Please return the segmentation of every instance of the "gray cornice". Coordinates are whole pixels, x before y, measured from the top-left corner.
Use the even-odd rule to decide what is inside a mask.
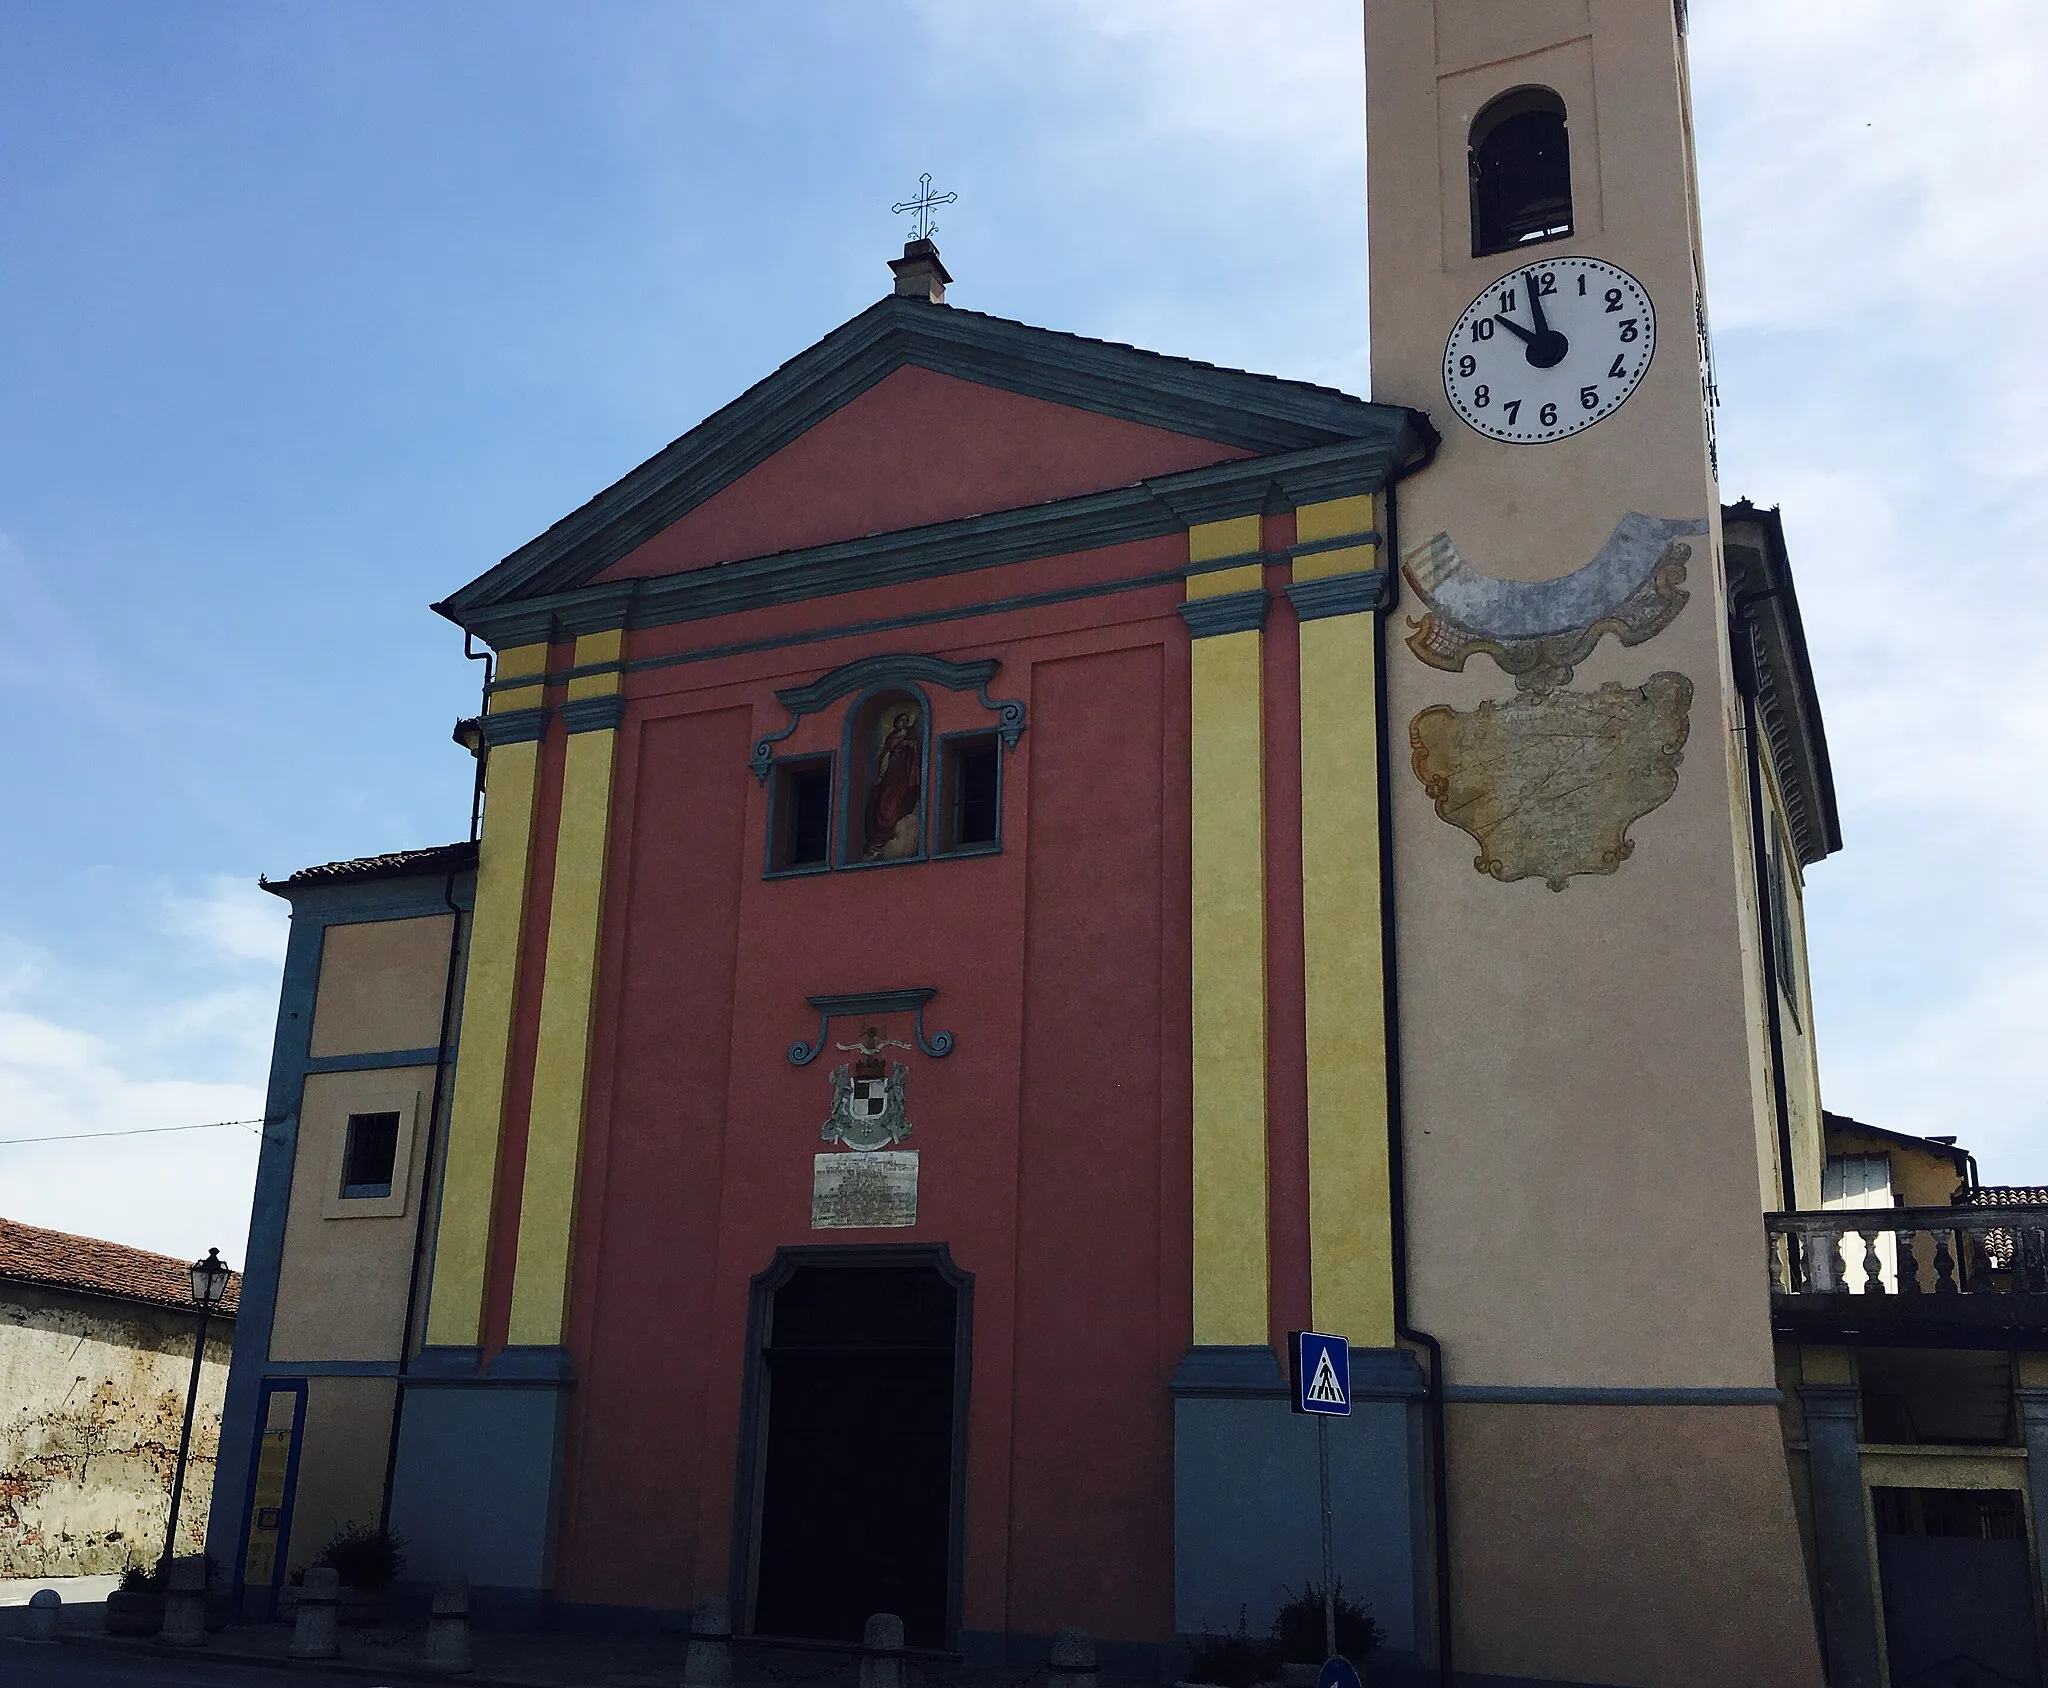
[[[1747,501],[1723,509],[1724,547],[1732,613],[1754,623],[1758,658],[1757,711],[1797,856],[1803,866],[1810,866],[1841,848],[1842,838],[1824,726],[1778,510],[1760,510]]]
[[[1269,606],[1268,594],[1262,587],[1249,590],[1190,600],[1179,606],[1179,612],[1189,628],[1191,636],[1197,639],[1264,628]]]
[[[1225,444],[1266,456],[1372,441],[1382,461],[1375,482],[1422,451],[1435,434],[1422,413],[1376,404],[1331,389],[1179,359],[911,299],[888,297],[848,321],[436,608],[475,631],[475,614],[487,607],[577,588],[898,368],[911,364],[985,385]],[[1181,485],[1174,493],[1191,508],[1241,515],[1281,493],[1298,499],[1330,496],[1318,463],[1304,459],[1282,483],[1263,477]],[[1372,490],[1338,471],[1344,491]]]
[[[1300,621],[1375,611],[1390,602],[1388,571],[1370,570],[1293,582],[1285,589]]]
[[[595,730],[615,730],[622,724],[627,702],[622,694],[613,693],[592,697],[566,700],[559,708],[566,732],[571,734]]]
[[[1256,511],[1303,458],[1302,479],[1374,492],[1403,464],[1414,437],[1399,425],[1386,433],[1286,457],[1247,459],[1150,479],[1127,488],[659,576],[460,609],[453,600],[436,608],[497,648],[562,639],[606,628],[659,626],[1110,546],[1179,532],[1192,521],[1217,519],[1213,511],[1241,504]],[[1403,420],[1409,413],[1379,408],[1377,414]]]
[[[544,736],[550,712],[541,706],[485,714],[479,722],[486,745],[495,746],[537,741]]]

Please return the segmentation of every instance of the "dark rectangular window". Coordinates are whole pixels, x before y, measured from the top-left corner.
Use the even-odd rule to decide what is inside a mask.
[[[996,846],[1000,837],[1000,746],[994,734],[949,739],[945,746],[945,849],[966,850]]]
[[[350,1115],[348,1121],[341,1195],[347,1199],[382,1198],[391,1196],[401,1115],[396,1111]]]
[[[832,825],[832,765],[829,758],[778,765],[773,796],[775,840],[771,856],[771,870],[780,871],[828,866]]]

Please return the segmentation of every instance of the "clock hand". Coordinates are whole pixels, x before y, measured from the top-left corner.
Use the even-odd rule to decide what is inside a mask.
[[[1532,314],[1536,327],[1534,335],[1522,335],[1526,345],[1525,357],[1532,367],[1547,370],[1562,362],[1569,350],[1569,343],[1565,336],[1549,327],[1542,305],[1537,275],[1526,271],[1523,278],[1528,288]]]
[[[1504,315],[1496,312],[1493,319],[1525,343],[1533,344],[1538,336]]]

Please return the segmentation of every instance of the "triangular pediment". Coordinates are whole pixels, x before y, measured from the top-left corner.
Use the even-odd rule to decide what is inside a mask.
[[[932,529],[999,510],[1038,506],[1253,458],[1381,439],[1396,458],[1420,418],[1330,389],[1170,357],[908,298],[888,297],[851,319],[436,608],[467,626],[482,613],[624,579],[674,575],[747,558],[820,549],[889,530]]]
[[[999,388],[905,362],[601,572],[599,581],[642,578],[1070,498],[1249,455],[1245,448]]]

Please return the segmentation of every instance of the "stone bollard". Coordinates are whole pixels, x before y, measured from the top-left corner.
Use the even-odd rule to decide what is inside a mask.
[[[57,1590],[45,1588],[34,1593],[29,1599],[26,1639],[31,1642],[46,1643],[55,1641],[62,1602]]]
[[[1056,1631],[1047,1660],[1048,1688],[1098,1688],[1098,1673],[1096,1649],[1092,1636],[1084,1629],[1069,1626]]]
[[[329,1660],[339,1657],[338,1632],[338,1609],[341,1599],[339,1573],[331,1567],[316,1566],[306,1570],[299,1597],[293,1633],[287,1652],[289,1658],[300,1660]]]
[[[685,1688],[729,1688],[733,1680],[730,1613],[727,1599],[707,1596],[695,1606],[683,1680]]]
[[[167,1568],[166,1593],[160,1638],[165,1644],[184,1647],[204,1645],[206,1637],[206,1565],[203,1556],[181,1556],[171,1560]]]
[[[899,1615],[878,1612],[868,1618],[864,1627],[862,1660],[859,1675],[859,1688],[906,1688],[903,1655],[904,1625]]]
[[[454,1675],[469,1673],[473,1667],[469,1648],[468,1587],[465,1576],[454,1576],[441,1581],[435,1587],[421,1658],[422,1669],[435,1674]]]

